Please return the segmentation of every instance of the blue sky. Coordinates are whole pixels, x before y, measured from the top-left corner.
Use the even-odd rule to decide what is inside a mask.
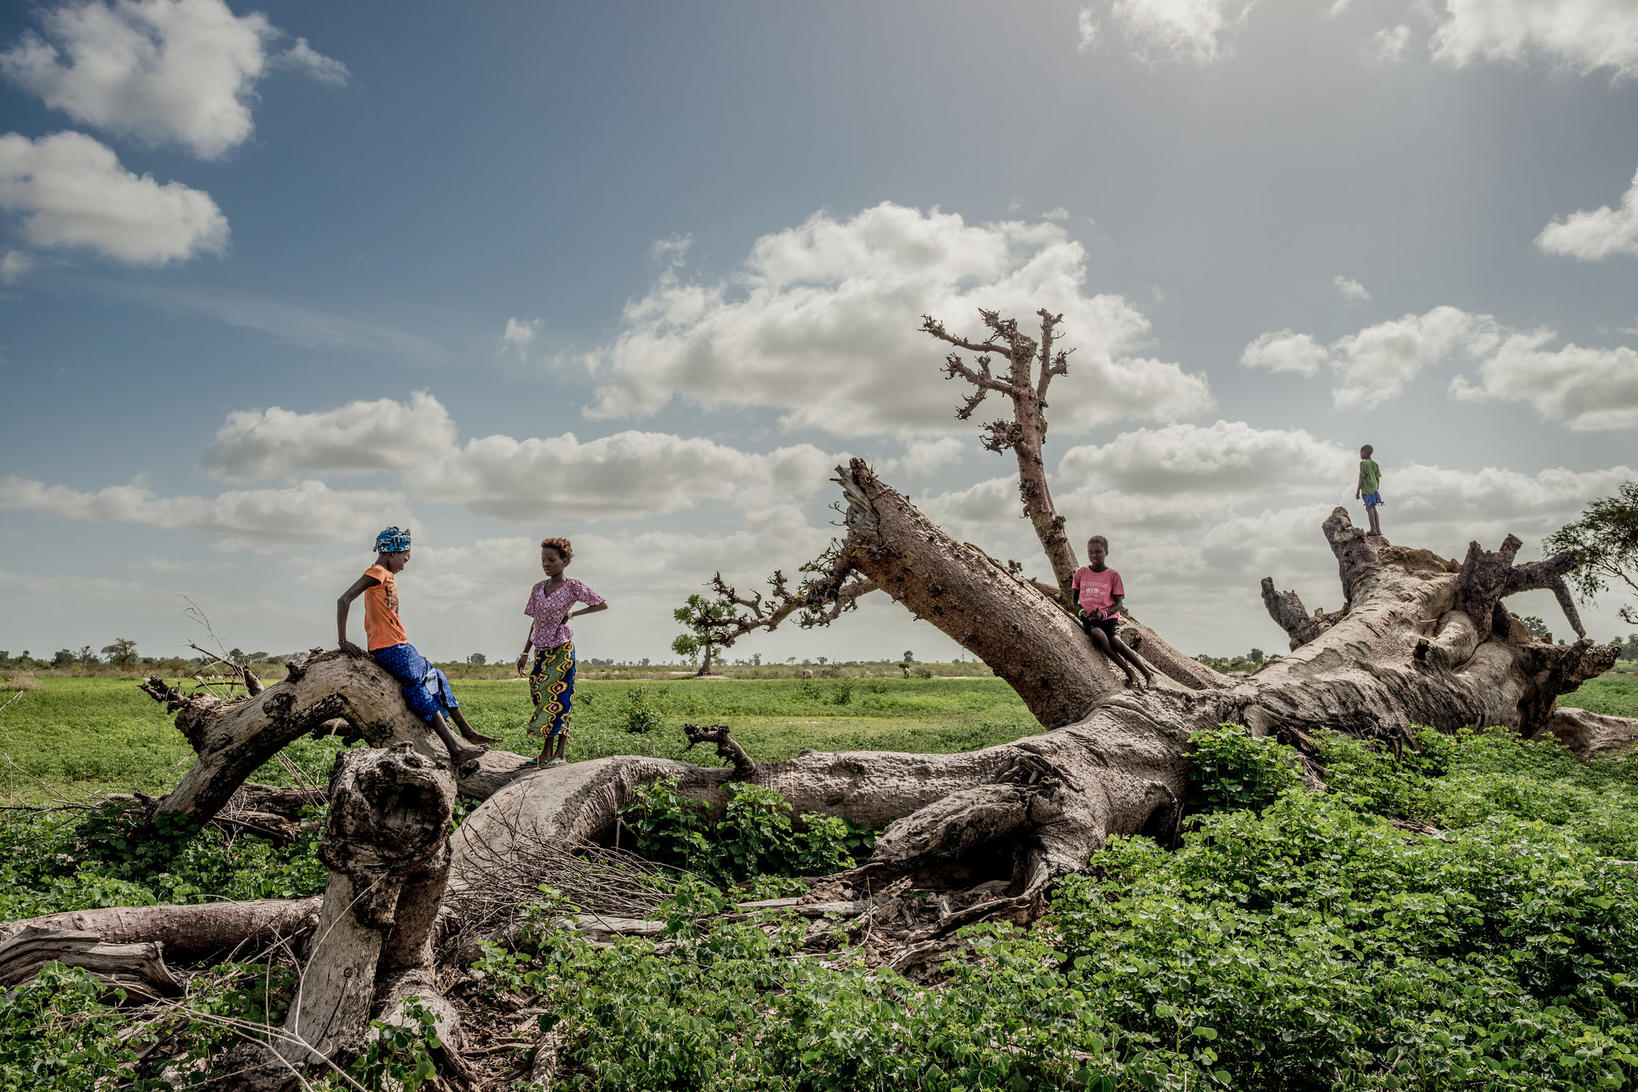
[[[1064,312],[1073,370],[1053,387],[1048,463],[1072,536],[1106,533],[1136,612],[1188,652],[1282,647],[1256,593],[1263,574],[1330,609],[1340,597],[1318,525],[1334,504],[1351,504],[1357,446],[1377,446],[1389,539],[1460,556],[1468,540],[1539,539],[1638,472],[1638,7],[1629,0],[1260,1],[1116,0],[1007,8],[972,3],[571,5],[225,4],[218,0],[11,5],[0,19],[0,649],[40,653],[131,636],[145,654],[173,654],[204,634],[184,611],[197,602],[228,645],[279,652],[333,642],[333,598],[366,564],[378,525],[410,525],[418,547],[401,586],[410,636],[434,657],[515,655],[541,535],[573,538],[576,574],[614,602],[578,634],[584,656],[667,657],[672,608],[719,569],[742,585],[813,556],[832,533],[830,466],[863,455],[956,535],[1042,570],[1004,461],[981,450],[931,341],[914,332],[921,312],[973,329],[977,306]],[[885,600],[829,629],[751,639],[732,655],[950,656],[954,646]],[[1614,598],[1587,611],[1595,637],[1618,632]],[[1547,598],[1520,605],[1565,631]]]

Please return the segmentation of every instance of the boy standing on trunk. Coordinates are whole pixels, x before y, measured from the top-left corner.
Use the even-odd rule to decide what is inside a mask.
[[[1369,534],[1380,537],[1381,531],[1377,509],[1383,503],[1379,490],[1381,475],[1381,469],[1372,457],[1374,448],[1368,444],[1360,449],[1359,475],[1356,487],[1356,499],[1362,499],[1366,507],[1369,524]]]

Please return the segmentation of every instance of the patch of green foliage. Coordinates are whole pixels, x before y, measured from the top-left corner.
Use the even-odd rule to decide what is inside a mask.
[[[625,732],[632,734],[648,734],[660,721],[660,716],[649,697],[646,687],[636,686],[627,691],[625,706],[619,711]]]
[[[347,1080],[343,1081],[332,1075],[323,1082],[309,1086],[327,1092],[355,1091],[360,1087],[370,1092],[416,1092],[436,1079],[437,1071],[432,1052],[442,1047],[434,1014],[412,997],[408,999],[400,1021],[375,1020],[371,1022],[365,1049],[348,1067]]]
[[[230,1048],[242,1040],[241,1029],[282,1023],[295,987],[296,976],[290,968],[226,962],[190,979],[185,996],[159,1016],[135,1027],[120,1006],[125,996],[122,990],[107,991],[90,972],[49,962],[34,981],[0,994],[0,1092],[78,1092],[96,1089],[151,1090],[216,1086],[211,1067]],[[178,1081],[165,1078],[166,1068],[183,1075]]]
[[[975,927],[939,986],[916,985],[848,948],[822,961],[803,957],[804,923],[771,912],[754,921],[727,921],[731,895],[697,881],[680,886],[668,911],[669,948],[633,939],[598,948],[553,924],[563,908],[542,905],[514,948],[490,948],[483,961],[490,989],[532,997],[547,1008],[540,1026],[560,1029],[564,1085],[584,1089],[694,1088],[779,1090],[1017,1088],[1318,1090],[1322,1089],[1622,1089],[1638,1080],[1638,936],[1628,928],[1638,902],[1624,831],[1638,830],[1638,771],[1618,762],[1575,763],[1557,744],[1521,742],[1500,731],[1446,737],[1426,732],[1399,758],[1339,735],[1321,737],[1330,794],[1310,794],[1295,781],[1296,755],[1228,727],[1195,743],[1199,797],[1222,806],[1199,817],[1174,853],[1141,838],[1113,840],[1088,872],[1057,885],[1045,928]],[[1407,819],[1439,824],[1426,835],[1394,825]]]
[[[64,1092],[85,1092],[117,1082],[126,1087],[142,1087],[134,1084],[140,1041],[126,1042],[120,1034],[127,1022],[117,1010],[100,1002],[103,987],[91,973],[48,962],[34,981],[0,994],[0,1092],[34,1092],[43,1088]]]
[[[295,843],[281,846],[257,837],[231,837],[212,827],[201,831],[163,815],[154,838],[135,837],[132,818],[123,805],[107,804],[86,816],[81,812],[11,814],[0,826],[0,921],[58,912],[111,906],[172,904],[224,898],[243,900],[298,897],[321,892],[329,875],[314,851],[320,834],[316,821]]]
[[[623,826],[634,838],[637,852],[651,859],[726,885],[761,875],[798,876],[826,875],[855,866],[854,853],[867,854],[874,839],[873,831],[837,817],[811,813],[796,816],[781,792],[755,785],[739,784],[730,787],[728,801],[719,814],[706,805],[679,792],[677,778],[661,780],[637,790],[635,799],[620,812]]]
[[[1214,729],[1197,733],[1190,740],[1191,769],[1189,810],[1196,813],[1244,809],[1261,810],[1287,791],[1301,784],[1301,765],[1295,752],[1269,738],[1255,738],[1242,726],[1225,724]]]

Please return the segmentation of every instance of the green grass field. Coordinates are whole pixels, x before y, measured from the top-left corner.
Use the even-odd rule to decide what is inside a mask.
[[[947,752],[979,748],[1029,735],[1039,728],[1011,689],[998,678],[934,678],[584,681],[578,688],[570,760],[629,754],[682,757],[682,723],[725,723],[756,759],[788,758],[804,749]],[[168,790],[192,762],[192,752],[161,709],[130,679],[41,675],[0,712],[0,790],[12,804],[84,799],[107,792]],[[471,723],[482,732],[503,737],[502,748],[532,755],[534,747],[523,731],[529,712],[527,687],[521,680],[465,679],[453,684]],[[1638,716],[1638,673],[1624,671],[1591,681],[1560,703],[1607,714]],[[304,739],[285,751],[311,782],[323,783],[339,743]],[[292,778],[281,765],[268,764],[257,780],[287,784]],[[625,726],[646,708],[655,722],[648,733],[630,733]],[[689,760],[714,765],[716,756],[695,749]]]
[[[577,686],[571,761],[628,753],[681,758],[686,745],[679,727],[684,723],[727,723],[749,752],[762,761],[788,757],[808,748],[944,752],[977,748],[1031,734],[1039,728],[1013,692],[998,679],[899,678],[843,679],[586,681]],[[0,785],[9,803],[35,803],[135,790],[153,793],[170,789],[193,760],[192,752],[167,715],[131,679],[40,676],[0,713]],[[479,731],[502,737],[501,748],[532,755],[539,747],[523,731],[531,710],[524,681],[467,679],[452,683],[468,719]],[[309,780],[323,783],[339,743],[303,739],[285,750]],[[650,710],[655,725],[646,734],[626,731],[634,710]],[[290,774],[271,763],[256,778],[271,783],[289,783]],[[702,764],[717,764],[715,754],[697,749],[688,757]]]

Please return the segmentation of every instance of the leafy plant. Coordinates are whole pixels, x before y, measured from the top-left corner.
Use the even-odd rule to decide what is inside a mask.
[[[634,734],[645,734],[651,731],[661,720],[646,687],[633,687],[628,693],[626,703],[618,715],[622,726],[626,732]]]
[[[128,1025],[119,1012],[98,1000],[105,991],[96,978],[87,971],[47,962],[34,981],[0,994],[0,1092],[33,1092],[42,1088],[63,1092],[86,1092],[119,1081],[125,1087],[158,1087],[157,1082],[137,1082],[138,1047],[147,1046],[150,1037],[139,1035],[127,1042],[121,1035]]]
[[[371,1022],[365,1050],[349,1067],[349,1073],[357,1083],[370,1092],[402,1091],[415,1092],[438,1077],[431,1051],[442,1048],[435,1015],[412,996],[404,1006],[402,1021],[375,1020]]]
[[[1255,738],[1245,727],[1225,723],[1217,728],[1195,733],[1191,738],[1190,811],[1202,812],[1264,808],[1287,791],[1301,784],[1300,762],[1292,748],[1282,746],[1273,738]]]
[[[853,866],[852,847],[866,842],[859,829],[835,817],[816,814],[795,815],[782,793],[756,785],[733,785],[720,815],[714,815],[706,805],[681,793],[677,779],[664,779],[637,790],[636,799],[622,811],[622,822],[634,837],[637,851],[654,860],[687,870],[720,883],[731,883],[762,874],[818,876]]]

